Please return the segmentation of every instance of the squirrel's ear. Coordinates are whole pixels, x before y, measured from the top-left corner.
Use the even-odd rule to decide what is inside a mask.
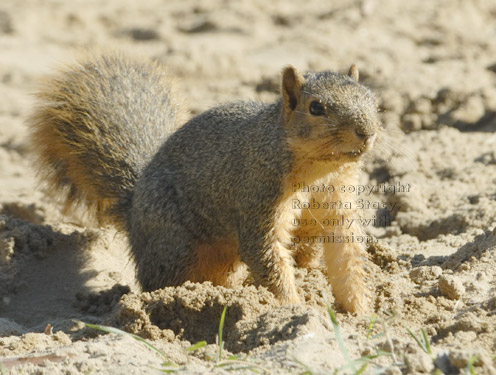
[[[359,78],[359,71],[355,64],[352,64],[349,69],[348,74],[348,76],[352,78],[354,80],[358,82]]]
[[[282,89],[283,103],[285,110],[294,110],[298,104],[298,100],[301,86],[304,84],[305,80],[303,76],[297,69],[292,66],[288,66],[283,70],[282,79]]]

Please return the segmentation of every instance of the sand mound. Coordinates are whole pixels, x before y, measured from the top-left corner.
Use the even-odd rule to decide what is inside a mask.
[[[128,294],[123,297],[110,323],[128,331],[153,340],[164,339],[171,341],[175,339],[184,340],[194,343],[204,340],[208,343],[215,343],[218,330],[218,324],[223,308],[227,306],[225,325],[225,347],[232,352],[248,352],[253,349],[264,345],[269,346],[281,341],[290,340],[302,334],[302,329],[309,322],[309,314],[317,314],[308,306],[313,305],[322,308],[330,297],[320,295],[330,288],[320,271],[312,271],[309,275],[301,269],[298,280],[302,283],[302,289],[308,302],[307,306],[286,306],[282,308],[272,294],[262,287],[249,286],[235,289],[214,286],[210,283],[187,283],[180,287],[172,287],[138,295]]]

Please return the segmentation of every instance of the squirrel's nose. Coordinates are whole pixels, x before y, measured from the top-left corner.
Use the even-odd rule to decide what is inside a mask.
[[[376,133],[374,129],[370,129],[358,127],[355,128],[355,133],[357,136],[359,138],[365,141],[366,140],[369,138],[373,137],[377,134]]]
[[[366,128],[356,127],[355,129],[355,133],[358,139],[362,141],[365,148],[367,149],[371,148],[374,144],[377,137],[377,132],[372,128]]]

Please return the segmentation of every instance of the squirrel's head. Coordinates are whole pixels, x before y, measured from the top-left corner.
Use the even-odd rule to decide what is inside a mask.
[[[289,66],[284,69],[282,76],[282,102],[284,123],[289,136],[289,144],[298,154],[309,160],[334,160],[338,158],[357,158],[364,152],[372,147],[377,136],[380,126],[376,101],[371,91],[358,82],[359,73],[356,67],[352,65],[347,76],[327,71],[303,75],[293,67]]]

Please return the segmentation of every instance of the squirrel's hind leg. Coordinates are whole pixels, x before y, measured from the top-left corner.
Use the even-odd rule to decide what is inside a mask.
[[[187,281],[200,282],[209,281],[216,285],[231,287],[241,285],[247,276],[246,266],[240,261],[238,249],[238,241],[231,238],[226,238],[200,243],[189,236],[187,231],[182,228],[176,223],[170,221],[165,228],[157,229],[154,234],[143,235],[139,236],[140,240],[136,245],[133,252],[137,261],[137,275],[144,291],[149,291],[168,286],[175,286],[180,285]]]
[[[296,263],[299,267],[310,269],[322,269],[322,247],[320,243],[310,239],[317,239],[321,232],[320,222],[314,225],[309,225],[312,219],[315,220],[315,214],[308,209],[301,211],[299,223],[303,223],[308,224],[297,226],[292,232],[292,245],[294,248],[294,255]],[[308,242],[304,240],[308,238]]]
[[[192,252],[194,260],[189,266],[185,277],[189,280],[196,282],[210,281],[215,285],[220,285],[230,287],[241,285],[244,280],[247,276],[246,267],[241,261],[239,255],[239,241],[235,238],[220,238],[213,241],[199,243],[194,246]]]
[[[142,287],[143,291],[152,291],[163,287],[180,285],[187,280],[186,276],[192,262],[191,249],[193,244],[193,240],[181,226],[173,222],[171,222],[166,225],[142,228],[134,228],[130,232],[131,252],[137,264],[137,277]]]

